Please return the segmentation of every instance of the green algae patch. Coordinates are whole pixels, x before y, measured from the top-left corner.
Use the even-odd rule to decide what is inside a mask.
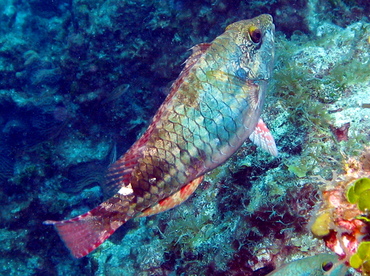
[[[367,273],[366,274],[370,272],[370,242],[361,242],[359,246],[357,252],[353,255],[351,256],[350,260],[350,264],[353,268],[357,269],[361,269],[363,273]]]
[[[352,184],[348,190],[346,195],[349,202],[353,204],[357,204],[359,209],[362,211],[366,211],[370,210],[370,179],[365,177],[366,178],[361,178],[357,180]]]
[[[300,166],[290,165],[289,167],[288,165],[288,170],[294,174],[298,177],[301,178],[306,176],[307,172],[307,168]]]

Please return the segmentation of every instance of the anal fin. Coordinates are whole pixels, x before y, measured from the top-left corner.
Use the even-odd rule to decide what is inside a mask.
[[[178,191],[170,196],[165,198],[160,201],[155,205],[144,210],[139,216],[142,217],[149,216],[163,212],[173,208],[174,207],[182,203],[187,200],[190,196],[196,190],[199,185],[203,180],[204,176],[203,175],[199,177],[190,182],[184,186]]]

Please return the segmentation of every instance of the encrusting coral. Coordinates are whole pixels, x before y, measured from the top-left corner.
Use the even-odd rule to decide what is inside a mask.
[[[326,246],[338,255],[342,261],[360,271],[365,275],[369,275],[370,271],[368,264],[370,260],[370,249],[367,242],[370,238],[370,228],[369,205],[370,199],[369,195],[370,183],[370,171],[368,165],[370,148],[365,148],[363,152],[359,158],[350,158],[344,165],[345,172],[340,174],[334,174],[332,181],[326,181],[323,192],[323,203],[320,209],[317,213],[315,220],[311,227],[312,233],[325,241]]]

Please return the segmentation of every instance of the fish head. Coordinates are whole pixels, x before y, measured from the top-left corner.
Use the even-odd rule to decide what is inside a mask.
[[[274,61],[274,38],[275,28],[272,16],[268,14],[263,14],[254,18],[246,20],[242,20],[229,25],[226,29],[239,50],[238,61],[238,74],[243,78],[250,81],[261,82],[266,82],[271,78]]]
[[[265,276],[286,276],[290,275],[301,276],[343,276],[347,273],[348,268],[344,263],[339,261],[337,256],[332,254],[323,253],[301,259],[300,259],[284,265],[280,267]]]

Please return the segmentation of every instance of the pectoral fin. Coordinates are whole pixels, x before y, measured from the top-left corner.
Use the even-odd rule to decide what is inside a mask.
[[[270,153],[271,155],[276,156],[278,155],[278,151],[273,137],[271,133],[261,118],[260,118],[257,125],[255,129],[249,137],[252,142],[263,149]]]

